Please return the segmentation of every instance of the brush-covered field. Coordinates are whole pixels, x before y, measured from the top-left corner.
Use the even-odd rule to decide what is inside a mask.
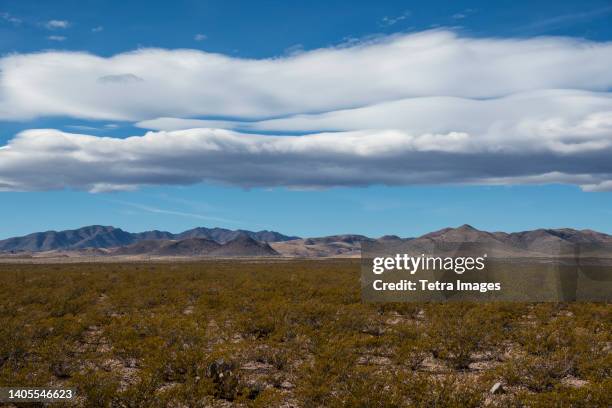
[[[284,407],[476,407],[485,406],[508,407],[606,407],[612,405],[612,307],[608,304],[362,304],[360,298],[358,260],[295,261],[208,261],[189,263],[99,263],[34,265],[0,264],[0,386],[53,386],[77,388],[78,398],[72,405],[92,407],[200,407],[209,406]],[[490,393],[492,385],[502,383],[501,391]]]

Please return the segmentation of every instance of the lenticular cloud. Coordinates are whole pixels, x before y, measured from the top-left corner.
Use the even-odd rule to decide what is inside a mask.
[[[5,119],[28,118],[51,115],[114,120],[145,120],[157,117],[220,116],[263,118],[284,115],[333,111],[408,98],[440,96],[477,99],[497,98],[522,92],[547,89],[575,89],[606,93],[612,86],[612,44],[581,41],[564,38],[509,39],[483,39],[465,38],[448,31],[429,31],[422,33],[389,37],[351,47],[319,49],[283,58],[253,60],[236,58],[194,50],[145,49],[106,58],[79,52],[48,52],[7,56],[0,60],[0,116]]]
[[[63,133],[55,130],[34,130],[21,133],[0,151],[0,190],[28,190],[78,188],[96,192],[132,189],[144,185],[210,182],[250,187],[284,186],[298,188],[349,186],[457,183],[494,184],[515,183],[568,183],[584,185],[587,190],[607,190],[612,179],[611,148],[575,150],[568,154],[562,147],[564,142],[544,141],[519,151],[512,146],[506,148],[502,145],[486,146],[466,133],[426,134],[413,135],[400,131],[360,131],[312,134],[303,136],[275,136],[248,134],[216,129],[192,129],[183,131],[155,132],[123,139]]]
[[[570,183],[591,191],[611,190],[612,168],[609,159],[612,147],[612,44],[564,38],[498,39],[463,37],[450,31],[438,30],[406,35],[397,35],[346,47],[320,49],[280,58],[244,59],[192,50],[145,49],[106,58],[79,52],[50,52],[10,55],[0,59],[0,120],[26,120],[49,116],[126,122],[153,132],[124,139],[67,133],[59,130],[31,130],[20,133],[0,149],[0,190],[23,190],[74,188],[96,191],[132,189],[144,185],[213,182],[244,186],[286,186],[303,188],[381,184],[396,185],[443,183],[507,184],[522,183]]]

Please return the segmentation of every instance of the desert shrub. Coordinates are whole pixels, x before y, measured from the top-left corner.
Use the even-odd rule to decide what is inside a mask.
[[[251,405],[255,408],[266,408],[280,406],[283,400],[283,396],[278,390],[272,389],[266,389],[259,393]]]
[[[325,405],[331,407],[376,407],[385,408],[400,407],[404,405],[401,402],[402,397],[392,385],[393,377],[389,375],[367,367],[357,367],[349,373],[344,381],[338,384],[333,393],[329,397]]]
[[[426,329],[427,340],[430,350],[436,358],[440,358],[448,361],[457,369],[466,369],[471,361],[471,356],[481,345],[487,334],[482,327],[482,322],[478,317],[467,312],[463,314],[450,313],[450,307],[446,307],[431,314],[431,319]]]
[[[316,349],[314,360],[306,364],[301,369],[301,378],[297,386],[297,395],[301,402],[306,406],[320,406],[326,403],[338,384],[346,383],[352,370],[354,370],[356,357],[351,347],[344,343],[342,339],[331,339],[330,343],[322,341],[316,345]]]
[[[571,367],[565,357],[561,355],[551,355],[547,357],[534,356],[530,355],[522,355],[507,361],[504,365],[499,368],[499,372],[506,382],[511,385],[523,386],[534,392],[540,392],[550,390],[559,383],[560,379],[571,373]]]
[[[105,408],[117,406],[120,380],[112,373],[90,370],[84,372],[77,374],[74,379],[74,383],[78,384],[77,389],[77,394],[85,398],[85,406]]]
[[[288,346],[278,345],[274,343],[264,344],[261,346],[253,348],[247,352],[247,359],[258,362],[268,364],[274,367],[275,369],[280,370],[286,369],[291,359],[291,358],[295,356],[295,351],[289,350]]]
[[[382,334],[384,330],[384,326],[379,314],[375,313],[371,313],[371,309],[368,305],[357,304],[353,305],[348,305],[336,312],[336,315],[333,321],[333,329],[338,332],[347,334],[362,333],[378,336]]]
[[[610,340],[604,340],[599,336],[579,344],[581,345],[575,352],[575,367],[576,375],[582,378],[592,381],[603,381],[612,377],[612,352],[609,348],[611,343]]]
[[[405,404],[409,406],[420,407],[444,407],[459,408],[480,407],[484,399],[484,391],[483,386],[466,381],[456,376],[451,375],[440,377],[431,376],[421,373],[412,373],[411,375],[403,378],[396,377],[396,382],[398,385],[400,392],[406,399]]]
[[[396,361],[400,364],[406,366],[412,370],[416,370],[420,368],[423,361],[427,358],[428,354],[425,347],[418,340],[413,342],[406,342],[399,346],[396,356]]]
[[[214,385],[214,397],[229,400],[234,400],[239,396],[241,391],[239,378],[237,374],[237,366],[236,362],[229,359],[218,358],[218,359],[208,362],[206,369],[206,376],[211,379]]]
[[[577,388],[573,387],[557,386],[547,392],[537,393],[528,393],[522,392],[517,395],[517,399],[525,406],[536,408],[561,407],[583,408],[602,407],[609,407],[612,403],[612,380],[608,379],[601,383]]]
[[[173,347],[175,348],[159,350],[156,357],[150,357],[145,360],[146,365],[153,367],[160,372],[163,380],[167,382],[185,382],[192,378],[203,376],[205,358],[201,351],[193,349],[184,349]]]
[[[330,324],[335,318],[337,310],[333,305],[334,304],[325,303],[315,299],[310,299],[301,303],[294,305],[288,316],[289,324],[296,326],[304,333],[309,335],[321,328],[326,324]]]
[[[237,324],[237,330],[245,336],[260,339],[265,339],[272,335],[276,329],[280,318],[276,313],[276,311],[266,305],[261,307],[243,311],[240,315],[236,316]]]
[[[430,355],[430,349],[428,341],[423,335],[422,331],[415,324],[401,324],[396,327],[393,336],[389,338],[388,344],[396,349],[394,356],[397,364],[407,367],[412,370],[417,370],[425,359]]]
[[[171,387],[163,389],[157,391],[157,395],[165,406],[184,406],[198,408],[202,408],[211,406],[214,399],[215,392],[213,383],[211,379],[205,377],[188,379],[185,383],[175,384]]]
[[[137,382],[124,390],[119,391],[116,398],[117,402],[115,404],[121,407],[131,408],[142,407],[161,408],[166,406],[164,401],[160,397],[157,391],[162,384],[162,380],[158,373],[143,373]]]
[[[425,331],[431,351],[435,357],[446,360],[456,369],[466,369],[472,361],[472,355],[477,352],[496,351],[507,337],[513,328],[513,322],[521,312],[522,305],[516,306],[517,310],[513,310],[511,305],[502,303],[481,304],[461,303],[428,305],[426,313],[429,317]]]
[[[585,305],[574,306],[573,310],[580,310],[580,316],[566,315],[557,315],[562,308],[562,306],[537,306],[537,318],[543,320],[538,322],[536,327],[530,326],[524,326],[513,332],[513,336],[526,352],[532,355],[539,356],[553,364],[561,374],[572,375],[596,381],[600,381],[612,375],[612,355],[605,347],[612,340],[610,320],[605,318],[606,314],[585,315],[584,311]],[[599,311],[598,306],[593,305],[593,311]]]
[[[19,326],[15,320],[11,320],[0,326],[0,368],[8,370],[15,369],[23,364],[28,352],[29,340],[28,336]]]

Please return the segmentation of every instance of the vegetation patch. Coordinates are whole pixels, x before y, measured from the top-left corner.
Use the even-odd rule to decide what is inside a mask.
[[[173,406],[318,407],[463,407],[552,406],[591,407],[612,405],[612,322],[610,305],[589,303],[559,304],[492,303],[488,304],[367,304],[361,303],[358,260],[207,261],[188,263],[111,263],[48,265],[0,264],[0,383],[4,386],[56,386],[77,388],[79,397],[72,405],[88,407],[162,407]]]

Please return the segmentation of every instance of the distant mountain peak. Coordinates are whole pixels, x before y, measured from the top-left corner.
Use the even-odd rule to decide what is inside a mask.
[[[480,231],[472,226],[473,225],[468,224],[464,224],[456,228],[458,230],[465,230],[476,231]]]
[[[399,236],[395,235],[385,235],[383,236],[382,236],[377,240],[382,241],[392,241],[401,240],[401,238]]]

